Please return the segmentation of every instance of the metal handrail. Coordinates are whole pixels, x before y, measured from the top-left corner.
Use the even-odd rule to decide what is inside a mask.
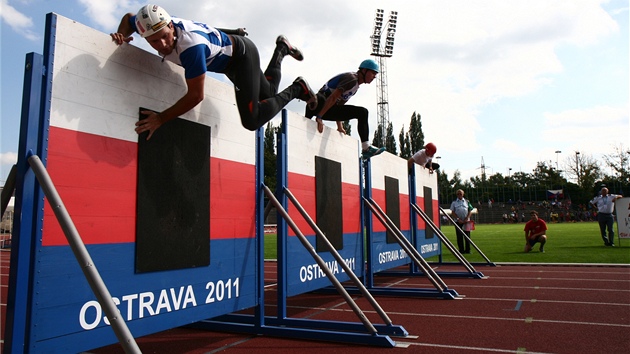
[[[489,259],[481,250],[472,240],[470,237],[468,237],[450,215],[447,214],[445,210],[441,207],[440,206],[440,211],[444,214],[455,227],[458,231],[460,231],[469,242],[486,261],[487,263],[492,264],[493,264],[493,262],[489,260]]]
[[[395,225],[374,200],[363,197],[366,204],[383,225],[394,235],[400,245],[414,262],[417,265],[422,269],[429,279],[437,289],[443,292],[447,290],[448,286],[444,282],[439,276],[422,257],[409,241]]]
[[[266,195],[276,208],[281,217],[286,221],[288,225],[295,233],[299,240],[317,263],[320,268],[331,282],[335,288],[345,300],[366,328],[371,334],[378,334],[376,329],[339,281],[333,274],[327,266],[325,262],[317,253],[315,249],[308,241],[288,213],[282,206],[275,196],[267,186],[263,184],[262,186]]]
[[[330,242],[299,202],[291,192],[285,186],[284,192],[310,226],[314,230],[319,241],[321,241],[341,266],[351,280],[357,287],[361,293],[368,301],[387,325],[392,325],[392,321],[360,280],[345,262],[339,253]]]
[[[37,155],[32,155],[28,158],[28,162],[34,172],[37,179],[52,209],[85,276],[100,305],[105,313],[121,345],[126,353],[142,353],[128,328],[113,300],[77,230],[55,187],[45,167]]]
[[[471,274],[475,272],[475,270],[471,263],[456,249],[452,243],[443,233],[433,222],[423,210],[416,204],[412,204],[412,207],[417,214],[418,214],[440,239],[442,242],[451,252],[464,266]]]

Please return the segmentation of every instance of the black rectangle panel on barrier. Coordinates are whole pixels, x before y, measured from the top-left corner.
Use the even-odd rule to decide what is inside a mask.
[[[400,228],[400,202],[399,187],[399,183],[398,179],[386,176],[385,177],[385,185],[386,203],[385,208],[386,214],[392,221],[399,230]],[[387,234],[387,243],[396,243],[397,241],[396,237],[392,233],[388,231]]]
[[[430,220],[434,220],[433,200],[432,195],[432,188],[425,186],[423,187],[424,201],[424,210]],[[432,228],[428,227],[425,230],[425,238],[428,239],[432,238],[435,236]]]
[[[210,127],[189,121],[176,118],[164,124],[147,140],[148,132],[141,133],[138,138],[138,154],[136,244],[136,273],[209,266],[210,260]],[[145,118],[140,113],[140,119]]]
[[[341,163],[317,156],[315,156],[316,206],[316,223],[318,227],[325,235],[337,251],[343,249],[343,223]],[[316,252],[329,251],[321,242],[316,242]]]

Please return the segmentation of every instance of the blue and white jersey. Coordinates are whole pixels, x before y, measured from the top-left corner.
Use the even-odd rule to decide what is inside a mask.
[[[173,16],[172,19],[175,31],[175,49],[168,55],[163,58],[181,66],[185,69],[185,78],[190,79],[198,76],[208,71],[219,73],[223,73],[228,64],[233,52],[232,44],[227,34],[205,24],[179,18]],[[130,21],[135,31],[135,15]]]
[[[336,104],[341,105],[345,104],[349,99],[357,93],[359,86],[358,77],[356,73],[352,72],[343,73],[336,76],[329,80],[318,92],[322,94],[327,98],[337,89],[341,89],[342,93]]]

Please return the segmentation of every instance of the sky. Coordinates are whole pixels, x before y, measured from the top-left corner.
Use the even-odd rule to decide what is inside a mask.
[[[287,86],[298,76],[304,76],[315,91],[336,74],[356,70],[362,60],[370,58],[375,9],[399,12],[393,56],[386,60],[389,116],[396,139],[403,126],[407,129],[413,112],[420,114],[425,141],[435,143],[440,164],[450,179],[457,170],[463,179],[481,175],[482,164],[487,174],[531,173],[540,160],[562,169],[575,159],[575,152],[602,162],[602,156],[614,154],[616,146],[630,146],[629,89],[629,0],[397,0],[381,1],[367,0],[302,2],[293,0],[183,1],[164,0],[158,3],[172,15],[223,28],[245,27],[259,50],[263,66],[269,61],[278,34],[284,34],[304,52],[304,61],[284,60],[281,88]],[[123,14],[137,11],[145,3],[127,0],[0,0],[0,40],[2,54],[0,58],[0,186],[4,183],[12,165],[17,162],[17,155],[25,55],[31,52],[42,53],[46,13],[54,12],[108,34],[115,31]],[[348,103],[368,108],[370,112],[370,142],[377,124],[377,94],[375,81],[370,85],[363,85]],[[294,101],[286,107],[303,114],[304,102]],[[137,36],[131,44],[152,51],[143,39]],[[229,82],[223,75],[212,74],[219,80]],[[354,120],[352,134],[358,139]]]

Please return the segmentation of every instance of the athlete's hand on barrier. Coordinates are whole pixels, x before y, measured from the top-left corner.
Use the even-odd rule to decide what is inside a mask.
[[[132,36],[126,37],[124,37],[124,35],[120,33],[110,33],[111,38],[112,36],[112,41],[113,41],[118,45],[120,45],[126,42],[127,43],[128,43],[133,40],[133,37]]]
[[[157,130],[162,124],[162,120],[157,112],[150,111],[142,111],[139,113],[147,115],[147,118],[143,119],[139,121],[135,124],[136,126],[135,130],[138,135],[144,132],[148,131],[149,133],[146,140],[150,139],[156,129]]]

